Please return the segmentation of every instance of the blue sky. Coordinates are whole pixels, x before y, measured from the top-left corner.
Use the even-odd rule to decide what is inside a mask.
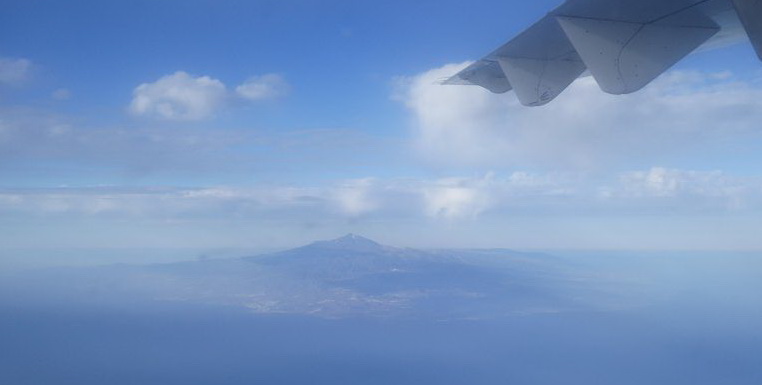
[[[10,248],[41,247],[284,247],[354,231],[396,245],[592,249],[762,249],[758,233],[762,226],[762,67],[748,42],[691,56],[638,94],[619,97],[603,94],[590,78],[581,78],[553,104],[536,110],[519,107],[513,95],[493,95],[476,88],[438,86],[436,82],[509,39],[558,4],[554,1],[513,2],[397,1],[28,1],[3,1],[0,22],[0,243]]]

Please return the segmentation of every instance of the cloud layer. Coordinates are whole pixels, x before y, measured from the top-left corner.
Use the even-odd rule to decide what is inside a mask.
[[[561,215],[577,213],[615,215],[636,211],[642,214],[682,213],[687,214],[747,213],[762,210],[762,179],[730,176],[720,172],[688,171],[658,168],[621,173],[614,178],[596,181],[572,174],[534,174],[517,172],[501,177],[491,174],[480,177],[457,177],[434,179],[377,179],[371,178],[340,181],[325,187],[266,186],[251,188],[219,187],[185,189],[179,188],[86,188],[10,189],[0,190],[0,212],[41,215],[105,215],[180,218],[184,217],[275,216],[305,220],[323,217],[342,218],[365,218],[430,219],[450,221],[469,220],[492,215],[507,216],[519,214],[542,215]]]
[[[567,91],[551,104],[537,108],[522,107],[512,94],[494,95],[478,87],[439,85],[438,81],[456,72],[469,63],[447,65],[412,77],[401,79],[397,99],[403,102],[411,114],[419,150],[432,162],[445,165],[544,167],[554,169],[594,169],[624,161],[680,151],[685,148],[706,145],[728,137],[762,132],[762,88],[749,83],[735,81],[730,73],[715,74],[692,72],[672,72],[663,76],[642,91],[627,96],[613,96],[602,92],[591,77],[578,79]]]

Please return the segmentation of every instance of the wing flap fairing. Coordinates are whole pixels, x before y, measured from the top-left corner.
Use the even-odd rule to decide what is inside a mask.
[[[498,62],[513,86],[519,101],[526,106],[538,106],[546,104],[554,99],[585,71],[586,67],[581,60],[552,60],[509,58],[499,58]]]
[[[512,86],[497,62],[483,59],[473,63],[455,75],[442,82],[442,84],[457,85],[475,85],[480,86],[494,93],[500,94],[512,90]]]

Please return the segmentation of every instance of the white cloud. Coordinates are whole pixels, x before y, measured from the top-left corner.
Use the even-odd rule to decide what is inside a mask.
[[[622,161],[647,160],[652,156],[680,152],[697,145],[711,147],[714,141],[762,131],[762,88],[753,84],[736,81],[726,73],[671,72],[661,77],[642,91],[629,95],[615,96],[603,93],[591,77],[580,78],[555,101],[544,107],[532,108],[522,107],[513,94],[495,95],[475,86],[442,86],[437,81],[456,72],[469,63],[446,65],[413,77],[401,79],[396,99],[401,100],[411,113],[418,148],[425,157],[435,163],[451,166],[528,167],[548,167],[558,169],[597,169]]]
[[[346,182],[335,189],[334,197],[341,211],[347,215],[354,217],[369,213],[377,209],[379,204],[372,196],[375,187],[373,179],[368,178],[364,179],[353,180]]]
[[[619,178],[619,183],[613,190],[602,192],[606,196],[614,196],[618,199],[631,200],[654,199],[667,200],[674,207],[681,207],[690,206],[700,209],[723,207],[732,210],[739,210],[762,203],[762,183],[757,179],[733,177],[719,171],[690,171],[655,167],[646,171],[638,171],[622,173]]]
[[[282,97],[288,94],[290,87],[282,76],[275,74],[269,74],[251,77],[242,84],[235,88],[235,95],[229,93],[224,83],[208,76],[193,76],[181,70],[171,75],[164,76],[155,82],[142,84],[133,91],[133,98],[129,108],[130,112],[137,116],[144,116],[170,120],[183,121],[202,120],[213,116],[233,95],[251,101],[261,101]],[[52,96],[58,99],[69,97],[67,90],[59,90]]]
[[[267,74],[260,76],[253,76],[248,79],[242,84],[238,86],[235,90],[239,97],[252,101],[257,101],[273,99],[282,97],[288,94],[290,87],[283,77],[277,74]]]
[[[674,197],[684,188],[684,183],[697,175],[694,173],[687,173],[677,170],[670,170],[658,167],[647,171],[630,172],[625,174],[620,177],[624,191],[627,195],[639,196]],[[709,175],[718,176],[718,174],[707,174]],[[703,179],[707,179],[705,174]]]
[[[437,181],[429,186],[424,187],[422,192],[425,200],[427,214],[432,217],[439,217],[451,220],[469,218],[474,218],[490,207],[492,198],[489,192],[489,180],[479,180],[459,178],[451,178]]]
[[[207,76],[194,77],[183,71],[179,71],[173,74],[165,76],[153,83],[143,83],[133,91],[133,99],[130,105],[130,111],[135,115],[140,116],[157,117],[162,119],[184,121],[205,119],[213,115],[224,103],[227,91],[225,85],[220,81]]]
[[[27,80],[30,75],[32,64],[30,60],[24,59],[0,58],[0,84],[13,85],[17,85]]]

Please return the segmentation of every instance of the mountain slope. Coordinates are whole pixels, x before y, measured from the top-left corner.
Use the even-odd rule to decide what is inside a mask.
[[[323,241],[281,252],[237,259],[202,261],[146,266],[112,266],[93,268],[52,269],[30,273],[5,283],[16,286],[14,290],[46,298],[113,303],[115,298],[134,298],[145,300],[177,301],[245,307],[257,313],[278,313],[311,314],[328,317],[357,315],[406,316],[431,316],[443,318],[489,318],[520,313],[565,311],[602,303],[594,288],[584,283],[591,274],[561,259],[542,254],[521,253],[507,250],[420,250],[385,246],[361,236],[351,234],[334,240]]]

